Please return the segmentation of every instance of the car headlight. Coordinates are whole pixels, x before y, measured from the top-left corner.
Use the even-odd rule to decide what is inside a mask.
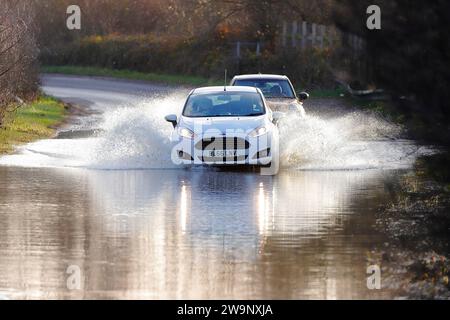
[[[182,127],[178,129],[178,134],[184,138],[193,139],[195,135],[193,131],[189,129]]]
[[[268,131],[266,127],[265,126],[261,126],[263,127],[260,127],[252,131],[249,135],[252,137],[258,137],[263,135],[267,133]]]

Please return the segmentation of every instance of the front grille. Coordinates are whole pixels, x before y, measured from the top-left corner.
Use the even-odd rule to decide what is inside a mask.
[[[213,137],[209,138],[205,138],[196,143],[195,148],[198,150],[214,149],[219,150],[246,150],[250,148],[250,143],[246,139],[237,137]]]

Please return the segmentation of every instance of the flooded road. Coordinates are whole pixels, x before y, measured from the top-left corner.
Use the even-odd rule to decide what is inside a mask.
[[[298,163],[298,153],[288,152],[283,170],[276,177],[264,176],[252,171],[229,171],[205,168],[179,169],[168,163],[164,147],[170,127],[152,121],[171,110],[155,110],[147,121],[136,105],[147,111],[151,106],[141,101],[162,101],[158,107],[178,103],[187,90],[181,89],[174,93],[172,89],[137,83],[70,77],[44,77],[44,88],[48,93],[72,102],[83,103],[98,112],[91,117],[77,121],[72,128],[76,130],[101,128],[105,133],[100,137],[81,139],[60,139],[46,140],[20,148],[18,155],[0,158],[0,298],[9,299],[63,298],[190,299],[367,299],[393,298],[396,293],[388,289],[368,290],[367,283],[369,261],[377,260],[371,253],[374,248],[383,246],[385,239],[374,230],[375,214],[380,206],[392,198],[392,190],[386,187],[411,165],[419,150],[413,143],[389,138],[365,142],[360,139],[342,149],[323,134],[314,133],[318,142],[316,149],[298,136],[284,144],[291,149],[303,150],[308,156]],[[82,287],[72,290],[67,286],[70,266],[80,269]],[[324,120],[314,118],[302,128],[313,130]],[[317,161],[319,150],[327,161]],[[170,99],[156,100],[162,95],[172,95]],[[386,135],[386,130],[378,126],[376,131]],[[112,117],[105,116],[109,109],[114,109]]]

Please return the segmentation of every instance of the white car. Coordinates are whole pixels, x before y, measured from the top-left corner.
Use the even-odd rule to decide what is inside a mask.
[[[256,88],[234,86],[236,87],[209,87],[194,89],[189,95],[181,114],[177,116],[172,114],[165,117],[167,121],[173,124],[174,130],[172,136],[172,141],[174,145],[172,152],[172,162],[181,165],[241,165],[262,166],[270,169],[272,175],[278,172],[278,155],[279,135],[276,123],[284,115],[279,112],[272,112],[266,101],[262,92]]]
[[[309,94],[305,92],[301,92],[297,95],[291,82],[287,76],[281,75],[259,74],[250,74],[248,75],[240,75],[233,78],[231,82],[231,86],[247,86],[259,88],[263,93],[270,107],[274,111],[278,111],[287,113],[290,112],[295,112],[304,117],[305,113],[303,106],[303,102],[309,98]]]

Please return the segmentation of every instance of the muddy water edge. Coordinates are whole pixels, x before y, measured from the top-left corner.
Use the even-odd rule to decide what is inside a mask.
[[[376,215],[376,230],[385,236],[386,242],[372,251],[369,260],[374,264],[381,264],[382,278],[382,287],[395,290],[398,299],[450,299],[450,165],[450,153],[448,147],[442,147],[437,154],[419,157],[410,171],[399,174],[398,178],[387,183],[386,187],[391,195],[391,201],[381,204]],[[341,111],[344,105],[347,113],[355,109],[351,103],[342,104],[342,102],[329,99],[316,99],[310,111],[330,110],[330,105],[336,108],[336,113]],[[421,133],[413,128],[413,136],[421,136]],[[433,144],[433,141],[427,141],[426,144]]]
[[[376,218],[377,230],[386,235],[387,240],[382,247],[378,248],[371,253],[382,262],[382,273],[385,287],[395,288],[399,298],[414,299],[450,299],[449,276],[450,272],[450,172],[448,164],[450,160],[449,153],[445,153],[419,158],[416,163],[413,171],[400,176],[389,188],[392,194],[392,201],[381,206]]]

